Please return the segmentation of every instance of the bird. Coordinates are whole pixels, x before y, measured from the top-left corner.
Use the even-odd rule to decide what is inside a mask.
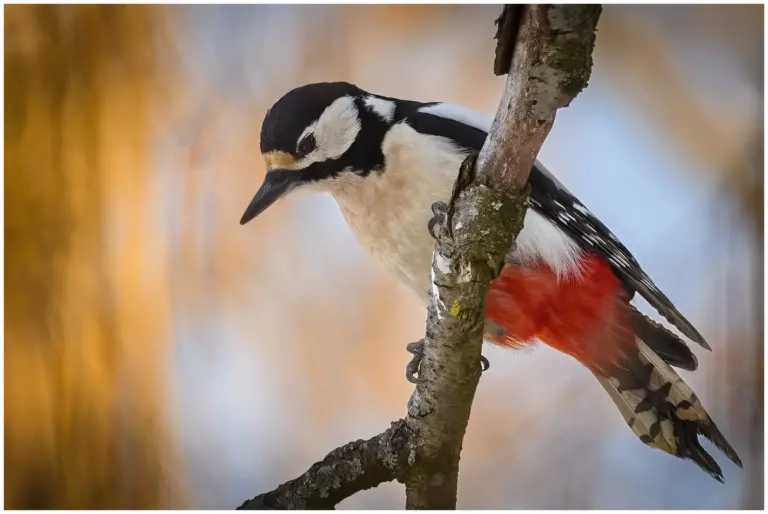
[[[528,178],[529,198],[523,226],[498,275],[491,283],[486,300],[484,342],[512,348],[524,348],[543,343],[576,359],[598,379],[635,435],[648,446],[692,462],[721,483],[724,475],[717,461],[702,447],[699,435],[708,440],[740,468],[743,463],[691,389],[672,367],[694,372],[699,361],[681,336],[643,314],[631,303],[637,293],[688,340],[710,350],[705,339],[649,277],[630,252],[592,212],[537,160]],[[436,221],[432,206],[448,201],[463,161],[481,150],[493,121],[487,116],[456,104],[406,100],[370,93],[348,82],[324,82],[301,85],[287,92],[267,110],[261,127],[260,150],[268,172],[239,222],[244,226],[280,199],[297,190],[331,193],[353,234],[367,253],[428,305],[431,286],[431,265],[435,242],[430,230]],[[407,376],[413,383],[424,342],[407,345],[416,360],[409,364]]]

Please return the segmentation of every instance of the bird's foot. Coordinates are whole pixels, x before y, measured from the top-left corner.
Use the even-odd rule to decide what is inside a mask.
[[[419,341],[410,343],[406,347],[407,351],[413,355],[413,357],[406,367],[406,377],[408,381],[414,384],[420,384],[425,382],[425,380],[416,376],[419,372],[420,364],[423,358],[424,346],[424,341],[423,339]]]
[[[436,202],[432,204],[431,208],[433,216],[428,223],[428,231],[433,238],[437,240],[447,223],[448,204],[444,202]]]
[[[406,377],[409,382],[416,384],[422,384],[426,381],[419,376],[420,365],[424,354],[424,341],[423,339],[419,341],[410,343],[406,347],[407,351],[413,355],[413,357],[406,367]],[[481,355],[480,360],[481,372],[488,370],[490,366],[488,359]]]

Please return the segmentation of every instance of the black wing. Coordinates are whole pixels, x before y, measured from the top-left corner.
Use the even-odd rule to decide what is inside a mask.
[[[629,251],[607,227],[596,217],[574,196],[569,192],[540,164],[536,162],[529,179],[531,186],[531,206],[575,240],[583,249],[600,255],[608,262],[631,293],[638,292],[666,319],[676,327],[686,336],[707,349],[711,349],[700,333],[695,328],[675,307],[662,291],[656,286]]]
[[[637,291],[655,309],[686,336],[707,349],[711,349],[703,337],[689,321],[683,316],[643,270],[631,253],[605,225],[596,217],[549,172],[537,161],[528,180],[531,186],[530,207],[546,218],[571,237],[582,249],[598,254],[609,263],[630,294],[630,298]],[[404,102],[398,106],[399,121],[403,120],[419,132],[445,137],[452,140],[456,145],[469,151],[480,151],[487,136],[487,132],[451,118],[423,112],[417,109],[437,104],[418,104],[414,102]]]

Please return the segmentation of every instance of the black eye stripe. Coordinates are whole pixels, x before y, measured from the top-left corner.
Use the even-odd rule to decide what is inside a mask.
[[[308,134],[298,143],[297,151],[299,155],[304,156],[308,154],[313,151],[316,147],[316,140],[314,134]]]

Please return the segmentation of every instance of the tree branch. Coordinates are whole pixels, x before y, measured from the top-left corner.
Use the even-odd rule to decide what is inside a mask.
[[[271,492],[265,493],[243,503],[237,510],[294,509],[332,509],[342,500],[358,492],[398,478],[407,466],[407,448],[408,430],[403,419],[392,423],[388,430],[370,439],[354,441],[332,451],[322,460],[311,466],[309,470],[299,477],[281,485]]]
[[[487,175],[494,187],[510,191],[519,191],[525,183],[539,151],[554,122],[556,110],[569,105],[571,101],[587,84],[591,71],[596,25],[601,12],[600,5],[529,5],[525,6],[506,6],[498,22],[500,27],[504,25],[518,31],[516,41],[509,41],[497,35],[500,46],[514,44],[514,51],[504,92],[490,132],[478,158],[478,175]],[[517,24],[507,18],[523,18]],[[497,56],[505,52],[497,50]]]
[[[506,6],[500,19],[495,69],[503,69],[505,55],[513,56],[504,94],[490,133],[479,155],[476,168],[474,158],[467,159],[461,169],[446,215],[432,262],[433,283],[421,375],[426,383],[417,387],[409,403],[407,425],[414,430],[410,442],[417,459],[406,477],[406,507],[411,508],[455,508],[460,451],[480,373],[479,363],[485,322],[485,301],[490,281],[500,273],[510,247],[523,225],[527,202],[527,179],[541,146],[553,123],[556,109],[566,105],[585,86],[591,67],[591,54],[600,7],[568,6]]]
[[[415,457],[405,479],[407,508],[426,508],[449,509],[455,508],[460,453],[473,399],[480,375],[481,348],[485,322],[485,300],[491,279],[498,275],[512,241],[522,226],[526,201],[526,195],[511,196],[476,182],[474,174],[475,157],[470,157],[463,164],[442,224],[432,264],[432,289],[428,317],[424,356],[419,375],[425,382],[417,386],[410,400],[406,422],[412,433],[409,444]]]
[[[485,301],[490,281],[500,273],[508,250],[522,227],[527,205],[527,179],[539,150],[553,124],[556,110],[565,106],[586,86],[591,70],[591,55],[601,6],[551,5],[525,6],[506,6],[498,22],[498,43],[494,68],[498,75],[510,70],[504,93],[490,133],[476,161],[472,155],[463,163],[449,203],[440,207],[438,239],[432,263],[432,287],[424,349],[419,375],[422,380],[409,400],[407,417],[373,439],[351,443],[334,451],[299,478],[243,504],[242,508],[330,508],[356,492],[396,478],[406,484],[406,508],[455,509],[460,453],[480,372],[480,359],[485,320]]]

